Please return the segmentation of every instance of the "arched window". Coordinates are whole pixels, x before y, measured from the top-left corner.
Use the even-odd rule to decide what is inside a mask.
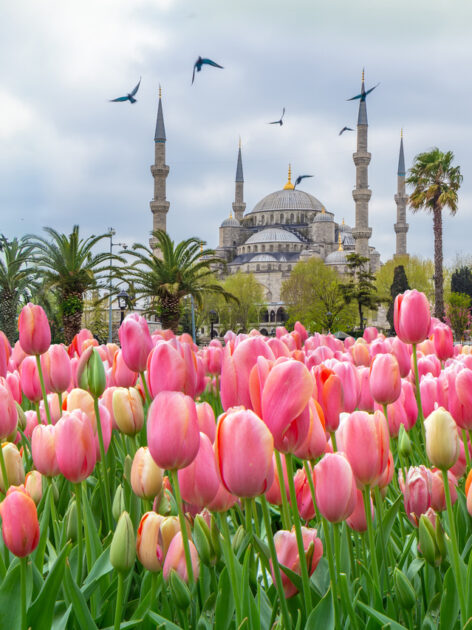
[[[280,214],[279,219],[279,221],[282,225],[283,221],[283,214]]]
[[[270,322],[275,322],[275,312],[272,310],[270,313]]]
[[[293,223],[294,223],[294,215],[292,212],[290,215],[290,222]]]
[[[270,251],[273,252],[273,246],[271,243],[270,247]]]
[[[270,223],[273,224],[274,222],[274,216],[272,213],[270,216]]]
[[[264,252],[265,252],[265,245],[261,245],[261,251]]]

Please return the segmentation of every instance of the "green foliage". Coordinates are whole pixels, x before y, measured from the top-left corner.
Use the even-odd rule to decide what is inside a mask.
[[[340,330],[352,328],[356,315],[351,305],[346,304],[338,274],[332,269],[327,266],[318,257],[313,257],[305,261],[301,261],[296,264],[289,277],[282,285],[281,297],[287,306],[289,315],[289,323],[293,323],[298,320],[310,330],[315,331]]]
[[[377,293],[377,288],[375,284],[375,275],[370,272],[369,267],[369,258],[361,256],[356,253],[349,253],[346,258],[347,258],[349,281],[341,285],[345,300],[348,305],[353,299],[357,302],[359,318],[360,331],[364,330],[365,324],[364,309],[376,311],[381,301]]]
[[[456,268],[453,272],[451,278],[451,292],[465,294],[469,296],[472,300],[472,272],[469,266],[461,266],[460,268]]]
[[[434,298],[434,286],[433,282],[434,268],[434,262],[428,259],[423,259],[413,256],[403,256],[388,260],[376,273],[375,279],[378,295],[385,301],[389,300],[391,295],[390,290],[394,277],[394,271],[396,267],[400,265],[404,268],[408,283],[411,289],[415,289],[424,293],[431,302]]]
[[[472,318],[470,313],[471,297],[465,294],[452,292],[449,297],[448,302],[446,305],[446,321],[453,330],[456,338],[462,340],[464,337],[470,330],[472,322]]]
[[[248,331],[251,323],[257,323],[260,319],[260,313],[264,306],[264,289],[253,274],[242,273],[238,272],[227,277],[223,282],[224,290],[232,295],[239,301],[222,304],[218,312],[223,329],[240,330]]]
[[[68,316],[77,313],[83,313],[83,302],[81,298],[75,294],[66,296],[61,303],[61,307],[63,315]]]
[[[390,288],[390,298],[389,307],[387,313],[387,319],[390,325],[390,330],[393,335],[394,333],[393,310],[396,296],[403,293],[411,288],[409,285],[405,270],[403,265],[397,265],[394,270],[394,276],[392,284]]]

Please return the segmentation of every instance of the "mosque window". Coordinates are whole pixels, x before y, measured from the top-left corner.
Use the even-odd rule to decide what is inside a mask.
[[[256,266],[256,271],[260,271],[260,266],[258,263]]]
[[[270,322],[275,322],[275,312],[272,310],[270,313]]]
[[[273,252],[273,246],[271,243],[270,247],[270,251]]]
[[[283,223],[283,214],[280,214],[279,221],[281,223]]]
[[[254,251],[257,252],[258,252],[258,247],[256,244],[254,247]]]
[[[264,252],[265,252],[265,245],[261,245],[261,251]]]
[[[270,223],[273,224],[274,222],[274,216],[272,213],[270,216]]]
[[[290,222],[293,223],[294,223],[294,215],[292,212],[290,215]]]

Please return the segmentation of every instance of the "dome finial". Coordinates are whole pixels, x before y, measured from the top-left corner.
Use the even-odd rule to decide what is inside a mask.
[[[344,217],[342,220],[342,224],[344,227],[345,224]]]
[[[324,214],[325,214],[326,210],[325,212],[325,208],[323,205],[322,208],[321,213]]]
[[[362,74],[362,83],[364,83],[365,74],[365,70],[363,67]]]
[[[293,190],[294,188],[294,186],[291,181],[291,165],[289,162],[288,171],[288,180],[285,186],[284,185],[284,190]]]
[[[338,251],[344,251],[344,250],[341,237],[341,233],[339,233],[338,238],[338,242],[339,246],[338,247]]]
[[[230,212],[229,218],[232,219],[233,218],[232,209]]]
[[[242,145],[241,142],[241,136],[239,136],[239,148],[240,150]]]
[[[403,138],[403,128],[401,128],[401,138]]]

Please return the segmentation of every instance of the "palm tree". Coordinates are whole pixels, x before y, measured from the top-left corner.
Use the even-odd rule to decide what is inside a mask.
[[[221,285],[214,281],[211,265],[221,265],[224,261],[215,255],[214,250],[204,249],[200,240],[194,236],[175,245],[166,232],[161,229],[152,233],[158,247],[153,251],[144,245],[135,244],[129,253],[137,259],[127,271],[127,275],[135,284],[136,293],[141,297],[148,298],[150,305],[148,311],[158,313],[163,327],[177,331],[181,313],[181,305],[183,297],[192,295],[198,306],[202,305],[205,294],[220,294],[227,299],[235,299]]]
[[[44,228],[51,239],[30,235],[35,254],[34,261],[43,280],[46,288],[56,293],[61,308],[65,342],[70,343],[76,333],[80,330],[83,309],[84,293],[89,290],[105,288],[104,276],[110,272],[110,261],[115,258],[124,263],[123,259],[107,252],[97,253],[92,252],[93,248],[102,240],[110,237],[107,233],[82,239],[79,235],[79,226],[75,225],[69,235],[59,233],[51,227]]]
[[[434,248],[434,259],[435,269],[434,278],[435,300],[435,316],[442,320],[444,316],[443,277],[442,209],[448,207],[453,216],[457,212],[458,192],[463,178],[460,172],[460,167],[451,165],[454,158],[452,151],[443,153],[437,147],[430,151],[417,155],[406,182],[415,188],[409,198],[409,203],[414,212],[423,209],[433,214]]]
[[[23,297],[27,302],[29,293],[27,290],[34,286],[34,269],[28,266],[30,260],[31,246],[25,238],[8,240],[4,235],[0,235],[0,249],[3,255],[0,261],[0,329],[4,331],[12,345],[18,337],[17,324],[18,306]]]

